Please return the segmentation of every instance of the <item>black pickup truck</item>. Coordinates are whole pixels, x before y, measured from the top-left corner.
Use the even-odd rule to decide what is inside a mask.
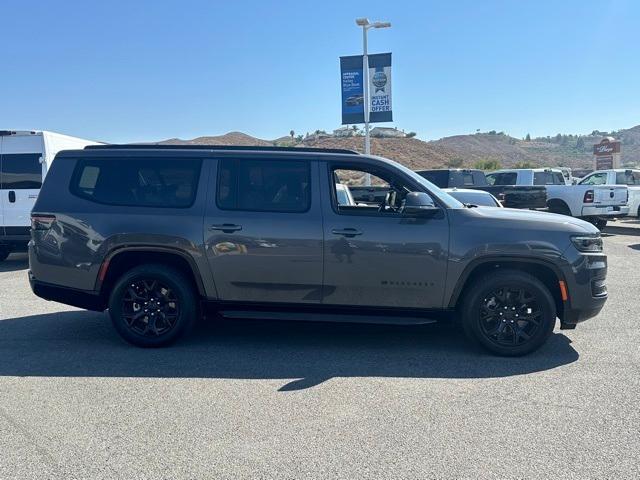
[[[542,209],[547,207],[547,192],[545,186],[520,186],[490,185],[487,180],[483,171],[476,169],[440,169],[436,170],[424,170],[415,172],[441,188],[461,188],[476,189],[486,191],[498,198],[505,207],[510,208],[533,209]]]

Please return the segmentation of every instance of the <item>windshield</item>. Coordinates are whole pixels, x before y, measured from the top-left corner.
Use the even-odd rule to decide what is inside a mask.
[[[421,185],[434,196],[439,200],[448,208],[464,208],[464,205],[446,192],[427,180],[419,174],[408,168],[396,162],[393,162],[395,166],[413,179],[417,183]],[[389,161],[388,159],[384,159],[385,161]]]

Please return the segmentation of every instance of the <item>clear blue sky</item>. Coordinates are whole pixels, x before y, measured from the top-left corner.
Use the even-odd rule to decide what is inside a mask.
[[[391,29],[370,32],[371,52],[393,51],[393,101],[395,126],[416,131],[423,140],[482,130],[503,130],[515,136],[577,133],[624,128],[640,124],[640,2],[636,0],[566,1],[379,1],[355,2],[187,1],[31,1],[3,1],[0,5],[0,128],[51,130],[111,142],[155,140],[171,137],[189,138],[238,130],[269,139],[296,132],[336,128],[340,123],[339,56],[361,53],[361,31],[353,22],[358,15],[394,23]]]

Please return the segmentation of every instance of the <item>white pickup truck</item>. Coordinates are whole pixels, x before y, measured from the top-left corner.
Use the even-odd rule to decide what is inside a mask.
[[[628,202],[629,208],[629,216],[633,216],[640,217],[640,169],[610,169],[608,170],[600,170],[593,172],[582,179],[578,184],[583,185],[627,185],[629,193],[629,198]]]
[[[629,214],[628,197],[628,189],[626,185],[590,185],[567,185],[561,169],[538,168],[540,169],[505,169],[492,172],[485,175],[490,185],[545,185],[547,190],[547,204],[550,212],[573,216],[588,220],[601,230],[606,224],[608,219],[625,216]]]

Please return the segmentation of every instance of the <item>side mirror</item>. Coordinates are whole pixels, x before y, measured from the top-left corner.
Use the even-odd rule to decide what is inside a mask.
[[[412,216],[428,216],[432,215],[439,210],[439,207],[435,205],[433,199],[427,194],[423,192],[411,192],[406,195],[402,212],[403,215]]]

